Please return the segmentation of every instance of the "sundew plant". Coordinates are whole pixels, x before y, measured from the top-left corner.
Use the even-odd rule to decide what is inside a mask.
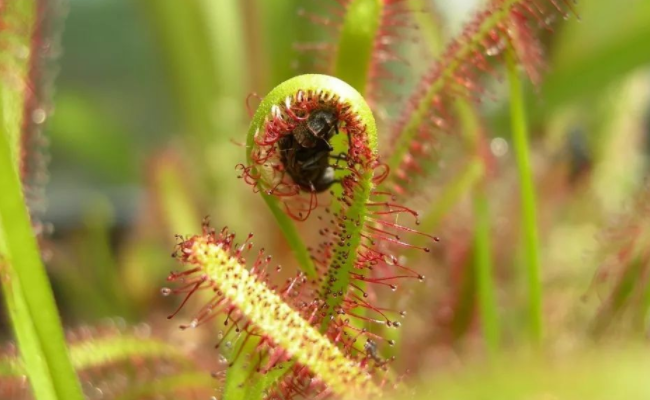
[[[649,399],[650,391],[645,378],[650,367],[650,163],[650,1],[499,0],[469,1],[399,0],[95,0],[0,0],[0,292],[5,303],[0,314],[0,399],[69,400],[94,399],[568,399]]]

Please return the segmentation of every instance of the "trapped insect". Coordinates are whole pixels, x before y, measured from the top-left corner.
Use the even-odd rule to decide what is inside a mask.
[[[329,160],[333,149],[329,141],[339,131],[337,111],[330,108],[320,108],[312,111],[307,119],[299,124],[291,133],[281,138],[278,143],[282,163],[286,171],[301,190],[318,193],[327,190],[336,180],[334,174],[334,167],[330,165]]]

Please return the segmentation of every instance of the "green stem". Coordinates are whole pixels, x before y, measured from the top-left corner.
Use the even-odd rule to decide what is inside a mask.
[[[523,235],[523,245],[525,268],[525,273],[527,278],[529,333],[531,341],[535,344],[540,344],[542,337],[542,288],[540,274],[538,234],[535,191],[529,151],[529,135],[527,117],[525,107],[523,89],[515,53],[513,49],[509,49],[506,53],[508,79],[510,86],[510,100],[511,122],[514,149],[518,166],[521,203],[521,219]]]
[[[233,362],[227,371],[226,378],[223,387],[224,398],[231,400],[258,400],[264,398],[264,392],[278,383],[278,382],[285,374],[291,370],[295,361],[289,361],[281,364],[264,374],[256,374],[254,380],[249,378],[256,372],[257,365],[248,361],[245,357],[240,357]],[[232,360],[237,353],[248,354],[255,354],[256,348],[260,345],[261,338],[257,337],[247,337],[243,335],[232,339],[234,343],[230,352],[227,356]]]
[[[347,3],[345,15],[341,29],[334,66],[334,75],[346,82],[367,98],[371,99],[371,73],[373,66],[376,42],[384,14],[384,0],[352,0]],[[337,290],[345,292],[349,284],[349,270],[329,269],[330,278],[335,280],[334,288],[323,288],[323,293],[327,293],[327,290]],[[330,314],[341,301],[341,296],[334,297],[328,295],[329,310]],[[339,197],[342,191],[338,188],[334,188],[335,196]],[[340,204],[334,204],[335,212],[339,211]],[[358,310],[359,316],[365,315],[365,310]],[[328,325],[327,319],[323,324],[323,330]],[[356,320],[353,324],[360,322]]]
[[[346,12],[341,30],[335,63],[335,75],[349,84],[362,94],[367,95],[366,90],[369,79],[376,36],[379,28],[383,10],[383,0],[351,0],[346,8]]]
[[[11,320],[15,339],[18,345],[23,364],[9,364],[9,373],[15,372],[14,368],[20,368],[24,364],[25,368],[19,370],[28,377],[34,394],[37,400],[59,400],[41,347],[39,337],[29,316],[29,312],[24,295],[20,287],[8,283],[17,280],[15,272],[9,265],[8,261],[0,261],[0,267],[3,271],[2,288],[8,313]],[[7,250],[1,249],[4,254]]]
[[[464,133],[465,141],[469,151],[474,154],[474,162],[479,163],[481,167],[481,174],[474,187],[473,195],[473,209],[475,221],[474,244],[474,267],[473,271],[477,293],[478,306],[482,325],[482,332],[489,355],[494,356],[498,350],[500,341],[500,328],[497,309],[496,290],[493,277],[492,249],[490,223],[489,199],[486,193],[486,189],[488,182],[484,157],[480,153],[480,143],[482,132],[478,115],[474,107],[464,99],[458,99],[454,105],[459,118],[461,128]]]
[[[341,231],[346,233],[348,240],[345,247],[339,245],[334,247],[327,275],[323,280],[323,284],[321,288],[321,296],[326,299],[327,309],[322,311],[327,315],[323,320],[320,330],[324,332],[331,321],[330,317],[336,315],[336,311],[341,305],[349,288],[352,273],[358,256],[357,251],[362,239],[362,231],[366,225],[367,205],[373,185],[372,180],[373,170],[365,172],[360,178],[361,184],[355,194],[353,202],[344,213],[344,218],[340,220]],[[341,201],[335,201],[331,208],[334,215],[340,215],[344,209]],[[335,199],[342,195],[342,190],[339,186],[333,189]]]
[[[0,84],[0,282],[17,343],[35,398],[39,400],[82,400],[83,396],[68,355],[54,297],[42,262],[26,206],[18,171],[20,148],[26,92],[31,90],[29,82],[29,67],[32,57],[39,56],[29,51],[35,49],[34,25],[37,18],[37,6],[35,1],[11,1],[3,3],[2,22],[5,27],[0,30],[0,39],[5,45],[0,52],[0,66],[5,76],[11,76],[11,84]],[[17,55],[18,49],[28,49],[27,56]]]
[[[475,188],[473,203],[475,223],[475,261],[474,259],[477,291],[477,297],[482,327],[482,332],[488,352],[493,355],[498,351],[500,340],[500,330],[498,318],[496,297],[493,276],[492,256],[490,234],[490,218],[489,201],[482,183]]]
[[[2,285],[19,347],[27,368],[27,373],[38,400],[48,399],[71,400],[82,400],[83,396],[67,351],[62,328],[52,291],[41,259],[24,200],[15,162],[12,156],[7,131],[3,128],[0,132],[0,185],[2,192],[0,199],[0,229],[2,233],[6,260],[2,261]],[[0,121],[5,121],[5,115],[0,115]]]
[[[316,271],[310,254],[304,242],[293,221],[285,212],[280,205],[278,200],[274,197],[261,192],[261,195],[278,224],[294,255],[304,273],[311,278],[316,277]]]

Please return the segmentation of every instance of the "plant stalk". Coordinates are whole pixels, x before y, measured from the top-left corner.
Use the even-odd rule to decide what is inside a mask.
[[[512,138],[519,174],[521,209],[521,223],[523,239],[524,267],[527,282],[528,298],[528,326],[531,343],[538,345],[542,339],[543,324],[542,317],[542,289],[540,273],[538,233],[536,205],[536,198],[530,157],[528,124],[521,78],[513,48],[506,52],[507,71],[510,88],[510,105]]]
[[[0,52],[0,65],[4,76],[10,76],[12,84],[3,83],[0,87],[0,283],[15,337],[35,400],[83,400],[82,392],[70,360],[53,294],[40,255],[26,205],[19,173],[19,157],[25,150],[20,147],[23,131],[26,95],[31,91],[30,72],[31,62],[39,55],[34,53],[40,38],[34,28],[38,22],[39,1],[9,1],[2,4],[2,19],[3,27],[0,31],[1,40],[5,44]],[[19,57],[14,49],[27,49],[28,53]]]
[[[83,396],[68,354],[60,321],[53,294],[40,255],[31,225],[15,163],[11,155],[7,132],[3,129],[0,133],[0,185],[2,192],[0,199],[0,230],[2,234],[3,244],[2,252],[5,259],[1,260],[2,286],[8,307],[8,311],[33,390],[37,400],[82,400]],[[5,119],[0,115],[1,122]]]
[[[497,304],[494,284],[490,232],[490,217],[489,200],[485,192],[484,182],[480,182],[474,190],[473,203],[475,223],[474,242],[475,253],[474,258],[478,306],[481,320],[482,332],[488,353],[493,356],[498,352],[500,341],[500,328],[498,319]]]

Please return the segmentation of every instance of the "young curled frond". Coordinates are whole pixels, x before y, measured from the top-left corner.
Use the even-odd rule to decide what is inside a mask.
[[[377,155],[377,136],[375,122],[369,106],[360,94],[345,82],[333,77],[322,75],[303,75],[291,79],[279,85],[264,98],[253,117],[247,139],[247,165],[240,165],[243,179],[260,193],[273,213],[296,255],[303,270],[311,277],[316,277],[313,264],[304,244],[296,231],[292,220],[305,221],[319,205],[320,193],[329,190],[337,197],[346,191],[350,221],[363,221],[366,203],[373,186],[374,171],[378,164]]]
[[[375,189],[389,175],[390,169],[379,160],[377,153],[377,137],[374,119],[368,105],[357,91],[339,79],[322,75],[304,75],[292,79],[278,86],[263,100],[254,117],[248,136],[248,166],[241,166],[243,179],[260,192],[278,220],[296,254],[306,254],[301,263],[305,272],[319,271],[320,298],[327,304],[322,330],[326,331],[330,321],[354,318],[393,326],[392,319],[363,300],[368,294],[363,287],[368,283],[397,289],[396,279],[408,278],[424,279],[421,275],[405,267],[391,249],[395,247],[412,247],[401,235],[420,233],[398,222],[399,215],[408,215],[417,219],[417,212],[395,202],[391,193]],[[317,218],[323,221],[320,244],[308,253],[290,218],[300,221],[308,219],[318,209]],[[359,307],[372,309],[379,314],[379,320],[352,312]],[[309,263],[309,268],[303,267],[305,258]]]

